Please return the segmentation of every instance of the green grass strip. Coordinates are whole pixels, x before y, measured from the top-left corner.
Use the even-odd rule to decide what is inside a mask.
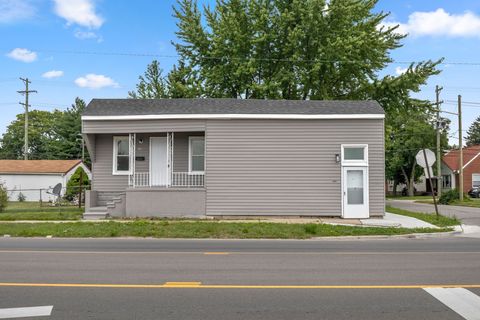
[[[189,222],[149,221],[142,220],[129,222],[79,222],[57,223],[0,223],[0,235],[6,235],[24,237],[42,237],[50,235],[56,237],[144,237],[167,238],[215,238],[256,239],[260,238],[281,239],[306,239],[314,237],[345,236],[381,235],[398,235],[416,233],[430,233],[450,231],[450,228],[437,229],[423,228],[414,229],[398,228],[364,227],[330,225],[326,224],[292,224],[270,223],[233,223],[211,222]]]
[[[387,204],[386,209],[387,212],[407,216],[412,217],[432,224],[439,227],[446,227],[455,226],[460,224],[460,222],[457,218],[453,218],[441,215],[437,216],[433,213],[424,213],[414,212],[389,206]]]

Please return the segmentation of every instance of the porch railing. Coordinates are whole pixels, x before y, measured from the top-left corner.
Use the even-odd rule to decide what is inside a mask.
[[[149,172],[136,172],[129,176],[129,186],[132,187],[182,187],[204,187],[204,173],[177,172],[173,172],[168,182],[166,179],[162,182],[161,180],[154,183],[151,181]]]

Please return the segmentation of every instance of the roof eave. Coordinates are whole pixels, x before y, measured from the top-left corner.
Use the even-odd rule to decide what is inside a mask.
[[[285,119],[296,120],[303,119],[307,120],[316,119],[384,119],[386,114],[377,114],[298,114],[172,114],[150,115],[111,115],[93,116],[85,115],[81,117],[83,121],[121,120],[162,120],[185,119],[221,119],[225,120],[232,119]]]

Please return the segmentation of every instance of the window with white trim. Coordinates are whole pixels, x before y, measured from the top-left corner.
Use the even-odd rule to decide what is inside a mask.
[[[203,173],[205,169],[205,140],[203,136],[201,137],[189,137],[189,173]]]
[[[113,139],[113,174],[120,175],[125,175],[130,173],[130,153],[129,136],[114,136]]]
[[[368,165],[368,145],[364,144],[354,145],[342,145],[342,164],[347,165]]]
[[[473,173],[472,176],[472,187],[480,187],[480,173]]]

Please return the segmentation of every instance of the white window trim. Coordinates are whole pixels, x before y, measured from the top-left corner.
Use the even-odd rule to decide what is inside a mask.
[[[342,144],[341,147],[341,160],[342,166],[368,166],[368,144]],[[362,160],[345,160],[344,157],[344,149],[349,147],[353,147],[364,148],[364,159]]]
[[[472,189],[474,186],[474,176],[476,176],[480,177],[480,173],[472,173]]]
[[[130,143],[129,136],[113,136],[113,153],[112,170],[112,174],[115,175],[128,175],[132,174],[132,170],[131,157]],[[118,171],[117,168],[117,141],[120,139],[124,139],[126,138],[129,145],[129,156],[128,154],[129,160],[129,170],[127,171]]]
[[[195,140],[203,139],[204,141],[204,147],[205,145],[205,136],[189,136],[188,151],[188,161],[189,165],[188,166],[188,170],[189,174],[203,174],[206,172],[204,171],[192,171],[192,141]],[[205,150],[204,153],[204,169],[205,167],[205,158],[206,160],[205,154]]]

